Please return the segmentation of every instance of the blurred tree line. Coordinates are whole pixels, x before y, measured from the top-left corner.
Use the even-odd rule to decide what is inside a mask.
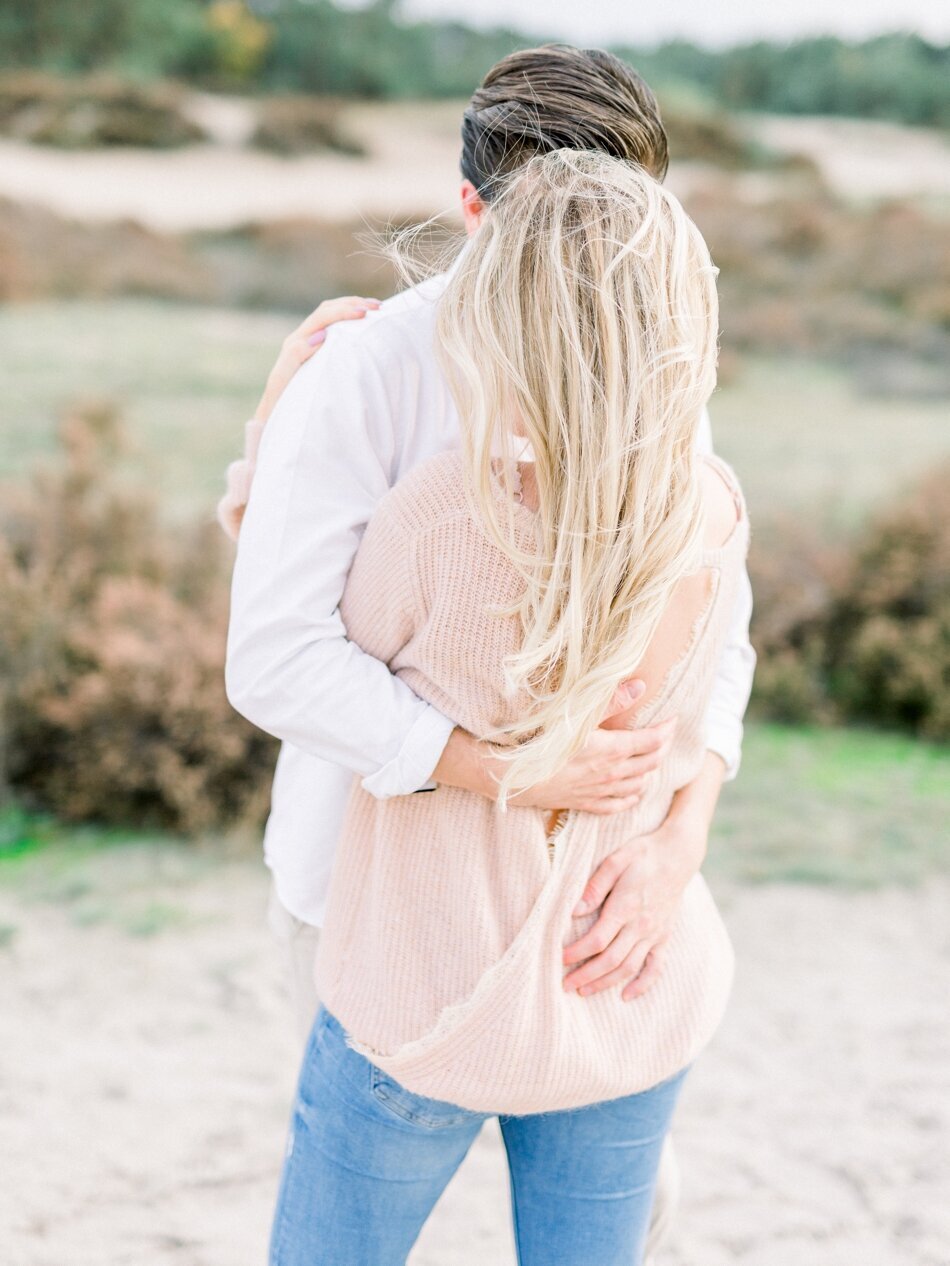
[[[467,95],[489,65],[511,50],[535,42],[514,29],[476,30],[461,22],[408,20],[401,15],[399,0],[375,0],[358,8],[341,9],[330,0],[85,0],[0,0],[0,65],[75,73],[107,69],[140,77],[172,76],[212,89],[257,89],[375,98]],[[716,52],[679,40],[652,50],[616,49],[662,89],[685,84],[726,106],[792,113],[828,113],[892,119],[908,123],[950,126],[950,48],[935,46],[912,33],[896,33],[852,45],[832,37],[811,38],[788,44],[756,43]]]
[[[636,65],[651,84],[678,82],[701,88],[724,107],[794,114],[835,114],[894,120],[908,124],[950,126],[950,46],[934,46],[913,33],[894,33],[853,45],[834,37],[816,37],[785,44],[758,42],[717,52],[682,42],[668,43],[649,53],[628,48],[615,50]]]

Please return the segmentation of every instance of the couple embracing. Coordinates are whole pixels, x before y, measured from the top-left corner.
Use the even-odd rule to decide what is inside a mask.
[[[323,304],[286,342],[249,430],[246,459],[232,468],[220,519],[238,539],[226,673],[229,698],[241,713],[282,740],[264,846],[273,875],[271,921],[285,948],[305,1044],[271,1240],[271,1266],[400,1266],[487,1117],[498,1117],[508,1163],[519,1266],[634,1266],[656,1253],[675,1205],[676,1169],[667,1133],[684,1078],[722,1019],[733,975],[733,947],[700,870],[720,786],[736,773],[755,656],[749,643],[748,519],[735,472],[713,454],[706,406],[716,381],[717,276],[700,232],[664,185],[668,146],[653,93],[629,67],[608,53],[554,45],[512,54],[489,72],[462,117],[461,200],[468,240],[445,270],[383,303],[349,298]]]

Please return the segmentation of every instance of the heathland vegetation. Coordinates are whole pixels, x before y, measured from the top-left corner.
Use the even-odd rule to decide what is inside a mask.
[[[229,711],[220,679],[227,605],[227,554],[217,528],[208,522],[171,522],[141,484],[131,483],[117,460],[124,439],[113,406],[88,404],[63,418],[58,456],[6,494],[3,513],[5,542],[0,553],[0,601],[6,614],[0,634],[1,781],[23,802],[68,820],[147,825],[194,832],[260,817],[267,803],[267,773],[275,753],[271,742]],[[800,534],[752,554],[757,613],[754,637],[760,657],[755,710],[786,722],[869,722],[938,742],[950,739],[950,503],[947,468],[932,474],[885,512],[872,518],[846,547]]]

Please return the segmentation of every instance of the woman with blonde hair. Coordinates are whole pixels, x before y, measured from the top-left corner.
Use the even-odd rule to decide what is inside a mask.
[[[639,166],[592,152],[562,149],[529,159],[493,191],[489,213],[455,264],[437,308],[437,344],[463,423],[464,449],[425,460],[384,498],[364,532],[340,607],[349,637],[494,750],[499,770],[499,802],[456,787],[380,801],[355,783],[337,855],[315,973],[322,1005],[305,1051],[272,1237],[273,1266],[393,1266],[404,1262],[430,1210],[489,1115],[499,1116],[509,1162],[516,1244],[520,1266],[627,1266],[642,1259],[658,1160],[683,1078],[721,1020],[731,984],[734,953],[702,876],[687,885],[658,979],[632,999],[616,987],[581,998],[564,975],[563,952],[597,917],[575,912],[590,873],[621,841],[653,829],[703,761],[705,712],[749,540],[742,493],[730,467],[696,454],[695,431],[715,383],[717,316],[715,274],[704,241],[676,199]],[[634,807],[609,817],[525,807],[518,795],[551,775],[585,743],[621,681],[635,676],[647,683],[635,723],[676,715],[671,750]]]

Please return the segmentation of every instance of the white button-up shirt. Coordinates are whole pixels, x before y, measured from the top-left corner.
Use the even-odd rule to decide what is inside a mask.
[[[435,300],[445,286],[444,274],[394,297],[362,320],[332,325],[322,349],[299,369],[279,399],[263,433],[250,497],[240,532],[233,579],[225,684],[231,704],[258,727],[282,739],[264,844],[279,899],[297,918],[321,926],[334,854],[353,777],[378,798],[412,793],[428,783],[455,723],[420,699],[385,666],[348,640],[338,608],[350,566],[368,520],[385,492],[419,462],[460,445],[459,417],[435,355]],[[722,657],[707,718],[708,746],[724,758],[729,779],[738,770],[744,717],[756,659],[748,638],[752,591],[745,576]],[[704,415],[697,444],[706,451],[712,448],[708,416]]]

